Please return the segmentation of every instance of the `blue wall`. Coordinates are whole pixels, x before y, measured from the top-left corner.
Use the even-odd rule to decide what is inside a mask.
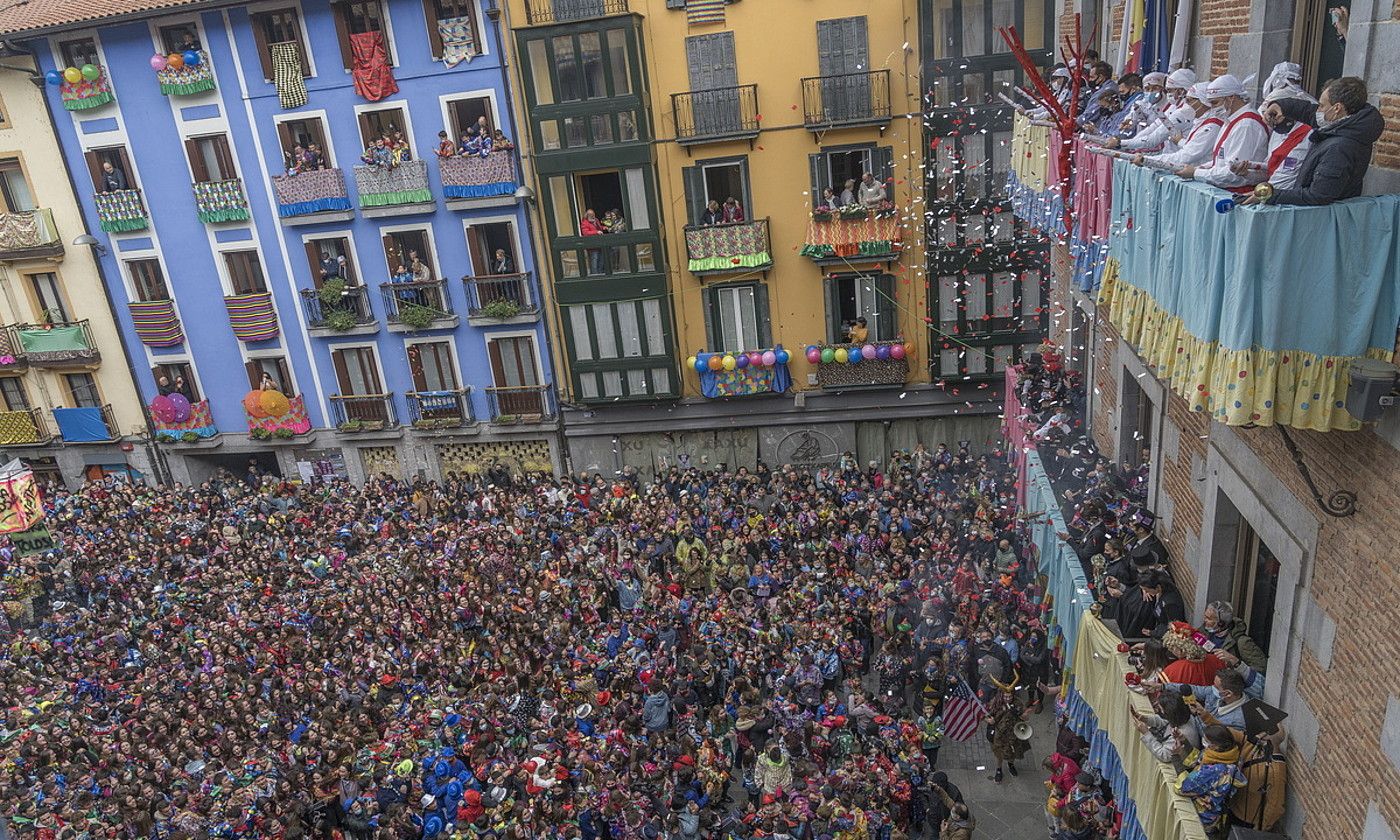
[[[344,70],[330,7],[324,0],[309,0],[300,6],[316,76],[307,79],[308,104],[294,111],[282,111],[273,85],[265,81],[247,12],[241,8],[199,14],[204,45],[219,81],[216,94],[166,98],[148,64],[154,46],[147,22],[101,27],[98,41],[117,102],[79,114],[77,127],[64,110],[56,87],[47,87],[57,127],[91,232],[102,240],[80,138],[90,147],[119,143],[118,114],[125,129],[128,152],[145,196],[153,230],[115,235],[103,266],[128,344],[137,353],[142,346],[131,325],[119,259],[157,243],[163,255],[168,282],[182,317],[187,345],[166,350],[152,348],[153,361],[190,357],[221,432],[247,434],[240,400],[248,388],[238,341],[230,330],[208,227],[198,220],[176,110],[187,120],[223,118],[243,178],[252,221],[213,226],[217,242],[256,241],[279,315],[282,344],[315,426],[327,427],[323,396],[339,392],[329,353],[337,344],[376,344],[387,391],[395,393],[400,420],[408,418],[403,394],[414,389],[405,353],[404,335],[388,331],[377,285],[386,280],[381,227],[432,226],[436,274],[448,279],[447,290],[462,324],[455,329],[418,332],[416,340],[454,337],[462,384],[473,386],[473,416],[490,417],[484,388],[493,383],[483,330],[466,324],[467,297],[459,278],[472,270],[462,223],[471,217],[512,217],[520,247],[517,270],[535,271],[524,207],[517,205],[458,211],[445,209],[436,163],[431,158],[442,123],[441,95],[480,90],[494,91],[497,123],[518,143],[521,134],[513,123],[498,39],[484,12],[477,17],[487,53],[449,69],[432,57],[420,0],[386,0],[399,92],[384,101],[406,105],[417,157],[426,159],[437,209],[427,214],[340,222],[286,227],[277,216],[268,176],[282,174],[282,151],[274,117],[300,112],[324,112],[335,162],[344,173],[352,204],[358,207],[352,170],[363,150],[354,106],[368,103],[354,92],[352,76]],[[358,267],[381,327],[375,336],[310,338],[302,330],[300,290],[314,286],[302,239],[304,235],[351,232]],[[533,331],[546,382],[550,373],[543,320],[534,325],[497,328],[503,332]],[[147,402],[156,391],[144,357],[135,363]],[[53,66],[53,53],[48,42],[35,43],[44,71]],[[186,134],[212,133],[219,126],[186,126]],[[276,347],[277,341],[246,346],[251,351]],[[169,16],[163,26],[186,21],[186,16]]]

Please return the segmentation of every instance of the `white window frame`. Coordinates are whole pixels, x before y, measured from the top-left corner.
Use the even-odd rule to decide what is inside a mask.
[[[420,223],[384,226],[377,229],[380,245],[380,256],[382,260],[385,256],[382,252],[382,240],[384,236],[394,233],[422,230],[426,232],[426,238],[431,263],[438,276],[431,279],[445,279],[446,275],[442,264],[439,259],[433,227],[430,221]],[[392,276],[392,270],[386,264],[383,282],[387,282]]]
[[[449,356],[452,369],[459,390],[470,391],[470,387],[466,383],[461,368],[454,335],[449,334],[440,336],[425,336],[417,335],[403,338],[404,351],[406,360],[409,348],[418,345],[446,342],[449,346]],[[410,386],[412,377],[410,369]]]
[[[723,297],[728,293],[732,293],[733,300],[732,313],[735,317],[736,337],[740,346],[716,346],[713,352],[737,352],[754,350],[760,347],[760,330],[758,306],[759,283],[743,283],[717,287],[711,292],[715,297],[715,308],[721,319],[714,326],[716,338],[724,339],[723,312],[727,307]],[[743,329],[742,304],[737,295],[741,290],[749,292],[754,321],[751,325],[754,338],[751,344],[746,341]]]

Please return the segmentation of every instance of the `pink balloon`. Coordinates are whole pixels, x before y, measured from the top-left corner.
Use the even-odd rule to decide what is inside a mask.
[[[163,395],[159,395],[152,400],[150,407],[152,415],[160,422],[173,422],[175,414],[173,404],[169,396]]]
[[[172,406],[175,422],[185,422],[190,418],[192,410],[191,404],[186,397],[176,392],[168,397]]]
[[[890,354],[893,359],[898,360],[904,359],[906,354],[903,345],[899,344],[896,344],[890,347]]]
[[[770,350],[764,352],[762,355],[762,364],[770,367],[775,365],[778,360],[774,351]]]
[[[875,358],[877,354],[876,348],[873,345],[867,344],[861,348],[860,353],[862,357],[867,360],[871,360]]]
[[[816,348],[810,348],[805,355],[810,364],[816,364],[820,362],[820,351]]]
[[[168,63],[168,60],[166,56],[162,54],[154,54],[150,60],[150,65],[153,70],[159,72],[165,70]]]

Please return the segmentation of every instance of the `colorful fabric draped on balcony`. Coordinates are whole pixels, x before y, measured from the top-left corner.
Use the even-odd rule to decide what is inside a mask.
[[[729,371],[722,370],[717,371],[706,369],[699,373],[701,392],[707,398],[746,396],[768,393],[785,393],[793,384],[788,364],[775,364],[771,366],[751,365]],[[698,353],[695,358],[706,363],[712,356],[723,356],[723,353]],[[782,349],[780,344],[774,350]]]
[[[396,93],[399,89],[389,63],[382,33],[378,31],[349,34],[352,56],[352,76],[356,93],[368,101],[378,101]]]
[[[1344,410],[1350,360],[1358,357],[1389,358],[1393,352],[1400,315],[1400,221],[1400,195],[1362,197],[1326,207],[1237,208],[1222,215],[1213,206],[1224,193],[1199,183],[1170,177],[1120,161],[1114,164],[1113,235],[1099,299],[1100,311],[1191,407],[1229,425],[1283,425],[1320,431],[1358,428],[1358,422]]]
[[[448,68],[453,67],[464,61],[468,62],[478,54],[475,36],[475,27],[471,17],[465,16],[438,20],[439,36],[443,45],[442,61]]]
[[[1060,189],[1060,165],[1057,145],[1060,135],[1054,128],[1033,125],[1028,117],[1017,114],[1014,121],[1012,139],[1012,166],[1008,175],[1008,193],[1015,215],[1028,223],[1032,227],[1052,235],[1064,236],[1063,211],[1064,207]]]
[[[284,218],[323,212],[345,212],[353,209],[346,191],[343,173],[339,168],[306,171],[293,175],[274,176],[271,180],[278,207],[279,216]]]
[[[184,96],[214,90],[215,81],[207,52],[200,51],[201,62],[193,67],[183,63],[179,69],[168,67],[156,73],[162,95],[173,96]]]
[[[409,161],[391,169],[367,166],[355,166],[355,178],[361,208],[371,208],[405,204],[428,203],[433,202],[433,196],[429,188],[425,161]]]
[[[295,42],[281,42],[268,45],[273,71],[273,82],[278,94],[280,107],[284,109],[299,108],[308,102],[308,95],[305,85],[299,44]]]
[[[1073,162],[1074,230],[1069,243],[1069,249],[1074,259],[1074,281],[1077,287],[1086,292],[1096,290],[1099,286],[1109,247],[1113,173],[1113,159],[1104,155],[1094,154],[1089,151],[1090,146],[1081,137],[1074,140]]]
[[[80,407],[78,408],[53,408],[53,414],[60,434],[64,441],[70,443],[103,442],[111,440],[115,437],[115,433],[109,429],[102,409],[98,407]]]
[[[38,443],[44,439],[36,425],[34,417],[30,410],[0,411],[0,445],[17,445]]]
[[[0,213],[0,251],[16,251],[37,248],[55,244],[56,237],[52,227],[52,219],[47,210],[25,211]]]
[[[843,219],[839,217],[824,221],[813,218],[810,222],[806,241],[799,254],[815,259],[888,257],[898,253],[902,237],[902,230],[899,219],[893,215],[879,217],[870,217],[863,219]]]
[[[107,232],[126,232],[147,229],[148,219],[140,192],[134,189],[95,193],[94,199],[101,229]]]
[[[93,349],[89,345],[84,328],[80,325],[64,325],[60,326],[34,327],[17,330],[23,353],[33,361],[63,361],[80,359],[90,355]]]
[[[279,329],[275,309],[270,292],[263,292],[225,297],[231,327],[237,339],[249,343],[270,340],[278,337]]]
[[[444,198],[478,198],[513,195],[517,187],[515,179],[514,153],[507,150],[492,151],[484,159],[478,155],[465,155],[439,159],[440,174],[442,179]]]
[[[250,432],[261,430],[272,434],[283,429],[288,430],[297,435],[305,434],[311,431],[311,425],[303,397],[298,395],[289,398],[290,407],[287,413],[280,417],[273,417],[255,418],[245,412]]]
[[[163,432],[179,437],[188,432],[192,432],[202,438],[209,438],[218,434],[218,429],[215,427],[211,412],[209,401],[206,399],[192,404],[190,416],[184,422],[166,422],[154,419],[154,425],[158,433]]]
[[[104,68],[99,68],[100,73],[97,79],[90,81],[82,78],[77,84],[65,81],[59,86],[60,98],[66,110],[73,111],[92,109],[114,101],[114,97]]]
[[[684,231],[688,256],[688,271],[695,272],[730,270],[768,266],[773,262],[769,247],[766,222],[760,221],[745,223],[688,228]]]
[[[205,223],[217,223],[248,220],[250,215],[241,180],[236,178],[220,181],[198,182],[193,185],[199,220]]]
[[[184,342],[182,326],[172,300],[132,302],[128,305],[134,329],[144,345],[154,347],[165,347],[178,345]]]

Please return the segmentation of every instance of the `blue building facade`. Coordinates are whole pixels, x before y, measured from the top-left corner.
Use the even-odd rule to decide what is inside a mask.
[[[44,71],[78,71],[46,88],[56,127],[90,231],[99,239],[103,274],[172,478],[197,481],[218,466],[298,473],[441,475],[503,467],[520,472],[557,469],[556,408],[526,205],[515,197],[519,168],[499,28],[479,0],[276,1],[205,10],[195,3],[153,17],[48,33],[28,41]],[[473,153],[439,158],[440,131],[457,148],[466,136]]]

